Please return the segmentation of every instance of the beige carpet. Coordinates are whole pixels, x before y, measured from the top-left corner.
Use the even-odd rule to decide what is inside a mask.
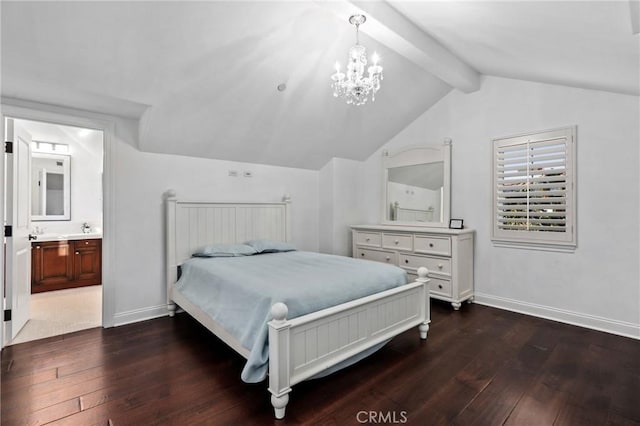
[[[89,328],[102,326],[102,285],[86,287],[32,294],[30,302],[30,319],[10,344],[15,344],[59,335]]]

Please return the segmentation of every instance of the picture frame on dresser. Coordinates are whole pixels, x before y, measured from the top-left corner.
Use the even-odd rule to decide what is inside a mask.
[[[449,228],[452,229],[463,229],[463,219],[455,219],[451,218],[449,222]]]

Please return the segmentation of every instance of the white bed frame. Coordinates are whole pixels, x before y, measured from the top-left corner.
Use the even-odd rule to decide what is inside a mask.
[[[430,302],[426,268],[419,268],[416,282],[288,320],[287,307],[282,303],[275,303],[271,310],[272,319],[269,323],[269,389],[276,418],[283,419],[292,386],[351,357],[418,325],[421,339],[426,339],[430,321]],[[196,248],[213,243],[239,243],[251,239],[291,240],[290,199],[286,195],[280,203],[233,203],[177,200],[175,192],[170,190],[166,194],[166,226],[167,292],[169,316],[174,317],[177,304],[245,358],[249,357],[249,351],[207,314],[185,298],[174,286],[177,280],[178,266],[191,257]]]

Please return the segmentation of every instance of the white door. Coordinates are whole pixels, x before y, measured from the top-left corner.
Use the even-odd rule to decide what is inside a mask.
[[[11,236],[6,238],[6,282],[5,309],[11,310],[11,320],[6,322],[5,337],[12,340],[27,322],[29,318],[29,311],[31,279],[31,246],[29,236],[31,224],[30,215],[30,180],[31,136],[11,119],[6,120],[6,141],[13,142],[12,153],[5,154],[6,162],[5,174],[6,198],[6,225],[11,226]]]

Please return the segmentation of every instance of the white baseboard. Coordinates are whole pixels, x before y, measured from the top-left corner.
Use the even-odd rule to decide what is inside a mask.
[[[160,317],[169,315],[168,314],[167,304],[152,306],[134,310],[117,313],[114,316],[114,326],[119,326],[137,322]]]
[[[479,304],[534,316],[605,332],[632,338],[636,339],[640,339],[640,324],[629,323],[581,313],[569,311],[541,305],[480,293],[474,293],[474,302]]]
[[[640,324],[629,323],[581,313],[540,305],[482,293],[474,293],[474,303],[556,321],[614,334],[636,339],[640,339]],[[167,305],[159,305],[114,314],[114,325],[118,326],[156,318],[168,315]]]

